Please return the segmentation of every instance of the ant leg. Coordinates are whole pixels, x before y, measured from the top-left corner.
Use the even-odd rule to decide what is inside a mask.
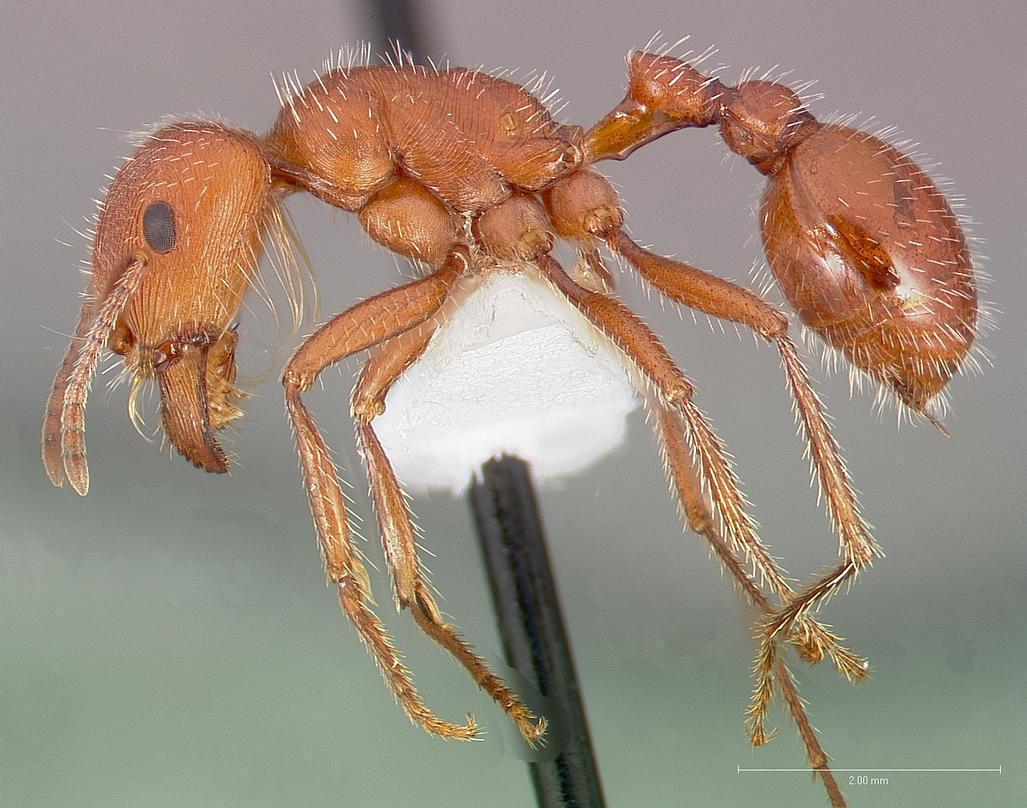
[[[833,808],[847,808],[844,796],[829,767],[829,758],[820,743],[815,728],[811,722],[803,701],[799,695],[792,673],[783,660],[778,657],[775,661],[778,682],[784,699],[788,705],[807,752],[808,759],[815,772],[814,777],[819,776],[827,792]]]
[[[808,440],[814,466],[825,491],[829,512],[842,544],[847,569],[852,568],[851,574],[868,565],[880,552],[862,515],[836,441],[832,435],[820,401],[810,383],[807,372],[787,334],[788,320],[784,315],[755,295],[743,288],[684,263],[656,255],[640,247],[620,230],[606,237],[610,248],[625,257],[642,276],[662,293],[681,303],[746,326],[777,345]],[[813,599],[805,608],[822,599],[828,592]],[[834,571],[828,578],[836,578],[840,571]]]
[[[793,399],[804,424],[813,463],[826,494],[829,513],[852,569],[867,566],[878,552],[868,527],[863,520],[837,445],[793,345],[787,335],[788,319],[761,299],[744,289],[686,264],[658,256],[638,246],[620,229],[624,218],[615,190],[601,175],[590,171],[578,171],[546,190],[544,200],[555,229],[561,235],[592,250],[597,239],[605,241],[612,251],[621,255],[650,283],[665,295],[692,307],[745,325],[777,344],[793,394]],[[818,589],[806,608],[826,596]],[[619,318],[622,331],[634,315]],[[604,303],[601,308],[616,304]],[[739,529],[748,529],[740,522]]]
[[[685,264],[656,256],[638,246],[620,230],[619,215],[603,224],[592,217],[592,223],[584,225],[589,234],[603,239],[663,293],[690,306],[747,325],[778,345],[796,404],[806,430],[811,457],[827,499],[829,513],[843,546],[844,563],[811,585],[766,626],[769,634],[780,630],[823,601],[881,554],[863,519],[835,441],[805,371],[787,334],[787,319],[755,295]],[[621,104],[584,135],[581,146],[587,165],[603,159],[623,159],[644,144],[676,129],[720,124],[722,133],[731,148],[742,153],[765,174],[769,170],[764,163],[773,154],[784,154],[789,142],[794,143],[803,127],[816,122],[787,89],[776,85],[785,119],[762,122],[780,124],[792,135],[774,140],[775,148],[766,154],[756,147],[763,143],[763,136],[747,139],[752,151],[733,141],[744,133],[727,126],[746,105],[738,91],[702,74],[687,63],[661,53],[636,52],[629,61],[629,88]],[[782,100],[795,99],[796,108]]]
[[[373,603],[368,575],[352,542],[344,499],[336,469],[320,432],[300,397],[302,391],[309,390],[320,371],[345,357],[368,348],[420,324],[438,310],[469,261],[466,248],[456,246],[441,268],[429,276],[363,301],[332,320],[316,332],[292,357],[283,375],[287,411],[296,436],[308,500],[329,579],[337,586],[340,605],[377,662],[386,682],[410,719],[431,734],[468,741],[477,736],[477,725],[469,714],[465,725],[452,724],[437,717],[422,701],[386,630],[369,606]]]
[[[458,279],[470,265],[470,252],[464,245],[455,245],[439,268],[426,276],[367,299],[353,306],[324,324],[299,347],[290,360],[283,374],[283,383],[307,392],[321,371],[342,359],[376,345],[424,322],[440,308]]]
[[[423,352],[436,330],[435,322],[430,321],[390,340],[365,365],[353,394],[353,413],[357,423],[357,432],[369,472],[374,501],[387,562],[392,576],[398,605],[409,609],[420,628],[461,663],[479,686],[487,692],[510,716],[527,742],[533,746],[542,739],[547,723],[533,714],[461,637],[455,627],[445,621],[430,591],[430,587],[419,559],[412,518],[399,482],[371,424],[373,419],[384,412],[386,395],[394,382]]]
[[[787,600],[795,594],[758,536],[755,524],[746,511],[747,502],[719,438],[701,412],[691,401],[692,387],[655,336],[634,314],[609,297],[586,290],[576,284],[550,256],[543,256],[538,261],[543,273],[594,325],[611,338],[656,389],[661,404],[678,412],[683,418],[728,536],[735,549],[741,549],[773,591]],[[826,653],[849,680],[859,681],[868,674],[868,663],[840,646],[836,637],[814,621],[807,610],[788,620],[786,635],[796,631],[799,637],[798,643],[810,661],[819,661]],[[754,698],[754,710],[768,702],[772,693],[773,650],[771,637],[779,631],[768,625],[757,663],[758,684]],[[751,734],[755,742],[762,736],[758,725]]]
[[[693,460],[684,441],[684,427],[678,414],[661,406],[657,430],[667,469],[684,511],[684,516],[693,531],[709,539],[714,528],[696,474]],[[800,625],[790,627],[788,639],[806,660],[815,663],[821,661],[826,653],[848,680],[858,682],[865,678],[869,670],[867,661],[841,646],[842,639],[818,621],[811,617]],[[744,572],[744,579],[732,568],[737,581],[755,605],[768,614],[774,614],[775,610]],[[785,581],[780,590],[781,597],[787,602],[795,597],[795,591]]]
[[[775,340],[787,334],[789,323],[787,316],[744,288],[686,263],[655,254],[641,247],[622,230],[618,228],[597,235],[605,240],[610,250],[626,259],[645,280],[663,294],[694,309],[744,325],[769,340]]]
[[[393,580],[398,606],[410,609],[415,621],[422,631],[456,658],[474,679],[510,716],[527,742],[534,747],[541,739],[546,729],[546,721],[534,715],[461,637],[457,629],[445,620],[434,598],[418,556],[414,527],[400,484],[371,424],[374,417],[384,411],[384,397],[393,382],[421,351],[430,339],[433,330],[422,326],[417,333],[409,332],[387,343],[361,376],[354,394],[354,413],[357,420],[357,432],[369,473],[374,502],[386,558]]]
[[[716,506],[724,521],[729,537],[736,548],[744,548],[747,557],[774,592],[783,594],[792,591],[759,537],[754,523],[745,510],[747,504],[720,441],[704,417],[691,401],[693,387],[673,361],[663,345],[647,326],[627,308],[608,296],[585,289],[574,282],[550,255],[539,256],[537,264],[546,279],[578,309],[594,326],[611,339],[655,390],[661,404],[681,414],[688,427],[688,433],[699,456],[703,473],[710,485]]]
[[[640,247],[619,229],[605,237],[610,248],[624,257],[645,279],[662,293],[686,305],[749,327],[777,345],[797,408],[806,432],[811,458],[826,496],[828,512],[841,543],[844,558],[843,563],[809,585],[797,597],[792,592],[785,607],[766,622],[765,631],[768,637],[793,626],[844,583],[870,564],[880,552],[862,515],[838,446],[831,432],[820,401],[811,385],[805,368],[787,334],[788,319],[761,299],[743,288],[684,263],[656,255]],[[861,681],[868,673],[867,665],[855,665],[853,659],[831,655],[837,666],[850,680]],[[769,639],[762,648],[757,668],[766,677],[771,676],[770,663],[762,658],[770,653]],[[760,701],[754,693],[754,707]]]
[[[385,399],[394,382],[420,357],[437,331],[438,325],[434,317],[423,323],[384,342],[376,352],[372,354],[363,367],[352,395],[351,408],[353,417],[364,424],[385,412]]]
[[[308,498],[329,580],[337,586],[340,605],[374,658],[387,684],[411,720],[430,733],[441,737],[471,740],[477,736],[477,726],[470,713],[464,726],[439,719],[423,702],[386,629],[371,609],[372,598],[369,577],[353,545],[345,505],[336,470],[324,441],[312,418],[300,400],[298,388],[290,387],[286,392],[287,409],[298,444]]]
[[[717,532],[710,506],[703,493],[700,478],[691,454],[684,440],[684,426],[678,413],[658,406],[656,429],[667,474],[678,495],[688,525],[696,533],[706,538],[717,557],[752,603],[765,614],[773,614],[773,606],[758,585],[746,572],[741,561]],[[786,663],[781,657],[775,643],[773,664],[777,681],[803,741],[811,765],[824,784],[833,806],[845,806],[844,799],[829,767],[829,759],[819,741]]]

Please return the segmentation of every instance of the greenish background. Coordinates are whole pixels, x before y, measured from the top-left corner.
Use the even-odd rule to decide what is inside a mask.
[[[124,416],[124,392],[94,391],[88,415],[93,487],[86,499],[50,487],[38,463],[38,430],[46,392],[76,317],[82,218],[126,145],[118,136],[172,113],[209,112],[257,132],[269,126],[278,108],[267,71],[296,68],[307,77],[331,49],[371,34],[357,7],[328,3],[5,3],[0,7],[1,243],[0,347],[0,805],[18,808],[89,806],[526,806],[532,801],[520,749],[502,716],[452,663],[391,610],[385,577],[376,580],[378,598],[430,704],[447,717],[473,710],[489,735],[473,746],[439,742],[408,725],[325,588],[275,377],[295,342],[277,332],[258,303],[243,319],[242,371],[256,392],[233,446],[241,460],[231,477],[204,476],[137,437]],[[845,378],[817,373],[856,482],[887,557],[824,614],[876,667],[872,681],[853,690],[828,669],[802,668],[800,685],[837,767],[1002,767],[1002,773],[889,773],[889,784],[846,787],[853,806],[1013,805],[1022,803],[1026,780],[1024,430],[1025,81],[1022,60],[1023,4],[752,3],[539,3],[426,3],[435,50],[459,64],[550,69],[569,103],[563,119],[588,125],[620,99],[626,78],[622,56],[661,28],[670,40],[691,32],[697,50],[714,41],[732,79],[752,64],[792,69],[791,79],[819,78],[816,114],[860,111],[904,128],[959,183],[995,279],[987,296],[1006,312],[985,344],[997,359],[985,376],[955,382],[951,440],[873,416],[867,395],[849,400]],[[627,445],[587,473],[543,490],[544,514],[610,806],[825,805],[822,791],[803,773],[737,774],[737,767],[803,767],[806,761],[786,715],[775,714],[781,736],[762,750],[747,746],[741,722],[750,686],[749,616],[698,540],[681,534],[645,424],[635,421]],[[837,548],[813,496],[774,353],[649,301],[634,281],[624,281],[622,295],[642,312],[699,384],[700,400],[733,450],[766,538],[794,575],[805,576],[831,561]],[[761,179],[708,130],[669,136],[606,170],[620,187],[639,240],[737,280],[760,258],[753,217]],[[354,219],[302,197],[289,201],[317,271],[324,316],[398,281],[402,268],[361,234]],[[499,649],[465,503],[443,495],[416,501],[447,611],[491,659]],[[356,488],[357,513],[371,515],[347,419],[348,368],[311,401]]]

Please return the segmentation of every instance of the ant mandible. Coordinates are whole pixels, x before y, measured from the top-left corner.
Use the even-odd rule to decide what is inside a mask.
[[[226,473],[229,463],[214,434],[242,415],[235,380],[236,316],[267,245],[288,257],[294,245],[280,202],[287,194],[306,190],[331,205],[356,213],[371,238],[427,270],[422,277],[363,301],[323,324],[291,357],[282,376],[287,413],[296,438],[309,504],[328,576],[346,613],[408,716],[431,734],[464,740],[477,736],[472,715],[462,725],[438,718],[423,702],[384,627],[373,612],[369,577],[353,545],[340,481],[323,438],[302,399],[324,369],[355,353],[376,348],[360,374],[351,402],[396,598],[424,632],[450,652],[509,715],[529,743],[539,742],[546,728],[444,619],[425,580],[404,495],[373,426],[392,384],[420,356],[443,323],[444,303],[491,272],[529,273],[542,278],[615,346],[644,381],[668,474],[690,527],[701,534],[750,600],[763,612],[747,730],[754,745],[769,740],[763,721],[775,688],[781,691],[834,804],[844,804],[778,647],[784,639],[812,663],[828,657],[851,682],[864,679],[869,666],[814,617],[817,607],[879,556],[820,403],[789,334],[789,317],[741,286],[644,249],[627,235],[619,195],[593,165],[605,159],[622,160],[647,143],[681,128],[717,126],[726,144],[767,177],[760,219],[764,247],[775,279],[804,324],[913,412],[939,425],[942,390],[969,353],[977,326],[976,280],[961,225],[935,184],[907,155],[870,134],[815,119],[792,89],[770,80],[745,80],[733,87],[664,52],[635,52],[629,59],[629,88],[623,101],[588,131],[556,122],[542,100],[512,80],[470,69],[417,66],[409,57],[372,66],[364,50],[331,64],[306,87],[289,81],[277,121],[265,137],[204,119],[171,123],[151,133],[111,182],[98,215],[89,286],[73,340],[54,381],[43,426],[43,464],[53,484],[89,490],[83,417],[90,381],[106,348],[121,356],[133,380],[130,413],[141,382],[157,380],[164,431],[181,454],[204,471]],[[610,294],[615,284],[599,248],[621,258],[664,296],[750,329],[777,347],[843,556],[837,566],[795,591],[761,541],[722,443],[694,402],[694,388],[647,325]],[[575,245],[580,258],[569,272],[550,254],[558,237]],[[750,563],[769,593],[744,568]]]

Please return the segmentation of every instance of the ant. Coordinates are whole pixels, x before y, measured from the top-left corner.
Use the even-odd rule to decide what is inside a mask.
[[[733,87],[664,51],[631,54],[627,95],[591,129],[562,125],[532,91],[504,77],[472,69],[416,65],[408,54],[374,66],[363,48],[333,62],[306,87],[288,78],[278,119],[264,137],[208,119],[172,122],[152,132],[112,180],[98,214],[89,286],[72,342],[54,380],[43,425],[42,462],[52,482],[86,495],[89,483],[84,434],[85,404],[92,377],[105,349],[120,355],[133,381],[129,410],[134,420],[136,393],[144,382],[157,381],[164,431],[182,456],[204,471],[225,473],[230,464],[215,435],[242,415],[236,377],[237,313],[267,248],[294,264],[297,247],[281,201],[300,190],[357,215],[371,238],[425,270],[418,278],[358,303],[325,323],[294,352],[282,375],[287,415],[295,435],[307,495],[325,567],[342,607],[410,720],[437,736],[468,740],[479,734],[472,715],[462,724],[441,719],[425,705],[385,628],[373,611],[369,576],[353,543],[338,473],[303,397],[325,369],[354,354],[371,350],[350,402],[397,602],[507,712],[529,744],[541,743],[546,727],[443,617],[426,581],[406,500],[373,425],[394,382],[419,358],[444,322],[447,301],[495,273],[526,273],[542,279],[615,346],[644,383],[669,480],[690,528],[701,535],[761,616],[747,732],[754,745],[769,741],[764,719],[775,692],[782,694],[833,805],[845,805],[781,652],[786,641],[811,663],[827,658],[853,683],[865,679],[870,667],[815,617],[820,606],[879,556],[824,412],[789,333],[790,317],[741,286],[643,248],[626,233],[620,197],[593,164],[628,158],[637,148],[681,128],[717,126],[727,146],[767,177],[759,221],[770,269],[802,323],[910,412],[942,428],[944,387],[968,357],[978,328],[977,280],[959,221],[934,183],[906,154],[869,133],[815,119],[795,91],[775,81],[746,79]],[[777,348],[842,552],[838,565],[795,590],[761,540],[723,444],[695,402],[695,388],[647,325],[612,295],[616,283],[600,249],[604,248],[671,300],[750,329]],[[567,271],[551,254],[558,238],[575,246],[579,260]]]

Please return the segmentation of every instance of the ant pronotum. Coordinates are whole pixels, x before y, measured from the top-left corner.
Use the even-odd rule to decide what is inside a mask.
[[[355,353],[374,348],[351,399],[396,598],[426,633],[450,652],[512,718],[529,744],[540,741],[546,728],[443,618],[423,574],[407,504],[373,426],[393,382],[419,357],[440,327],[447,300],[492,272],[528,273],[542,278],[614,344],[644,381],[667,471],[690,527],[703,536],[744,593],[763,612],[748,729],[753,744],[766,743],[765,714],[774,692],[781,692],[834,805],[844,803],[780,651],[785,640],[813,663],[828,657],[851,682],[863,680],[869,667],[814,617],[818,607],[878,555],[826,419],[781,312],[740,286],[642,248],[627,235],[618,193],[591,165],[606,159],[624,159],[640,146],[678,129],[716,125],[728,146],[768,177],[760,222],[770,268],[801,320],[856,368],[939,428],[942,390],[972,349],[978,319],[975,275],[959,222],[935,185],[908,156],[872,135],[814,119],[795,92],[773,80],[745,80],[734,88],[665,53],[633,53],[625,100],[589,130],[557,123],[542,101],[513,81],[466,68],[418,67],[408,58],[370,67],[365,51],[331,65],[310,85],[285,87],[281,114],[266,137],[201,119],[167,124],[148,136],[110,185],[98,217],[90,283],[75,334],[54,382],[43,426],[43,463],[51,480],[86,494],[89,482],[84,439],[84,408],[91,379],[105,348],[120,354],[133,377],[130,413],[141,382],[157,380],[164,430],[179,452],[204,471],[226,472],[229,463],[214,434],[242,415],[235,380],[236,316],[267,244],[290,261],[294,244],[280,202],[303,189],[334,206],[357,213],[370,237],[427,270],[420,278],[361,302],[325,323],[295,352],[282,374],[288,416],[296,437],[306,490],[326,568],[341,604],[409,718],[433,734],[465,740],[477,736],[473,717],[460,725],[439,718],[424,704],[385,629],[373,612],[368,574],[353,546],[339,476],[302,397],[326,368]],[[750,329],[777,347],[842,550],[838,566],[795,591],[761,541],[722,444],[694,402],[694,387],[644,323],[611,295],[615,281],[600,252],[603,246],[672,300]],[[576,246],[580,259],[568,272],[550,255],[558,236]]]

